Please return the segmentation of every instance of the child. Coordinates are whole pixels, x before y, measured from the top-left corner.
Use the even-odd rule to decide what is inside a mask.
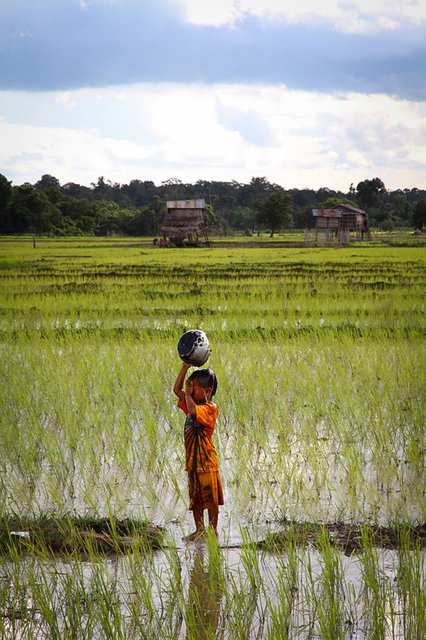
[[[217,389],[217,381],[215,373],[209,368],[196,369],[187,379],[184,391],[183,386],[186,374],[191,365],[184,362],[174,384],[173,391],[179,399],[178,407],[182,409],[186,415],[184,434],[186,454],[186,470],[188,474],[188,483],[190,502],[189,510],[192,509],[196,530],[185,539],[191,541],[204,534],[204,509],[208,509],[209,523],[217,537],[217,528],[219,505],[223,505],[223,492],[219,472],[217,455],[212,440],[212,436],[219,409],[211,400]]]

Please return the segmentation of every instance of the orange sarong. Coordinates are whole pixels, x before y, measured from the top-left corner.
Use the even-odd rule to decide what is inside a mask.
[[[192,418],[186,407],[185,392],[183,391],[177,406],[185,412],[186,418],[184,432],[186,456],[186,463],[185,467],[188,474],[188,485],[190,501],[189,510],[197,509],[202,510],[223,505],[223,490],[219,470],[217,456],[212,438],[218,412],[217,406],[212,401],[196,406],[196,417]]]
[[[188,486],[190,501],[189,510],[201,510],[208,509],[212,507],[217,507],[224,504],[223,497],[223,491],[220,476],[218,471],[212,471],[203,473],[188,472]]]

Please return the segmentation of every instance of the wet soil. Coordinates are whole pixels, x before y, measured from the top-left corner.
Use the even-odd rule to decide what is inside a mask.
[[[47,550],[54,554],[67,555],[71,553],[83,556],[89,555],[94,552],[105,554],[122,553],[137,545],[153,548],[158,548],[162,546],[164,531],[161,527],[148,522],[130,519],[118,520],[111,518],[85,518],[71,517],[53,518],[47,517],[37,520],[14,518],[0,520],[0,553],[8,554],[12,551]]]
[[[297,523],[285,522],[282,530],[269,535],[264,541],[257,544],[261,547],[272,550],[277,550],[286,546],[290,538],[300,545],[310,545],[321,548],[324,532],[326,532],[331,545],[346,555],[362,552],[367,543],[372,546],[385,549],[396,550],[408,544],[411,547],[418,546],[422,549],[426,548],[426,523],[414,526],[408,525],[400,525],[393,527],[382,527],[369,524],[350,524],[339,522],[319,525],[311,523]]]
[[[14,518],[2,522],[0,528],[0,553],[8,555],[12,550],[47,549],[55,554],[63,555],[71,553],[84,556],[94,550],[99,553],[110,555],[129,552],[136,546],[159,548],[166,547],[165,529],[151,523],[129,520],[113,520],[108,518],[94,519],[48,519],[25,521]],[[298,523],[286,521],[273,533],[267,534],[264,539],[253,543],[260,549],[275,552],[283,551],[290,541],[297,545],[318,548],[326,541],[346,555],[362,552],[367,544],[376,547],[395,550],[404,546],[426,548],[426,523],[419,525],[400,525],[392,527],[381,527],[370,524],[350,524],[339,522],[326,524]],[[243,542],[220,545],[224,548],[239,548],[244,546]]]

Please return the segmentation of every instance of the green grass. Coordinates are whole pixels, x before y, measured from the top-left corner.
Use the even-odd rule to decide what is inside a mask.
[[[97,548],[99,552],[114,553],[127,550],[131,551],[136,546],[143,546],[153,548],[159,548],[163,543],[163,531],[158,527],[153,527],[146,522],[127,518],[120,520],[113,518],[100,518],[76,516],[69,516],[55,517],[43,515],[36,518],[10,516],[0,519],[0,553],[7,555],[13,555],[20,552],[27,553],[41,552],[75,556],[77,555],[87,556],[92,548]]]
[[[0,479],[2,627],[4,637],[113,638],[195,637],[204,603],[216,600],[218,637],[282,637],[316,637],[344,638],[349,629],[363,629],[367,636],[402,638],[401,623],[413,638],[421,638],[424,549],[424,408],[425,368],[424,316],[425,252],[420,247],[358,246],[343,248],[260,246],[239,240],[209,249],[159,250],[143,239],[79,239],[50,240],[0,242]],[[133,545],[130,556],[119,541],[126,537],[121,522],[184,527],[187,503],[181,416],[171,391],[180,364],[175,347],[183,330],[197,327],[207,331],[213,351],[209,364],[217,372],[219,416],[215,437],[227,499],[220,519],[222,542],[235,533],[235,521],[241,525],[245,544],[234,572],[211,540],[203,559],[193,564],[192,583],[186,565],[194,560],[168,540],[157,555],[145,545]],[[75,554],[82,547],[62,548],[63,558],[52,560],[47,539],[81,541],[81,527],[91,523],[110,522],[111,559],[89,538],[84,538],[85,561]],[[383,529],[394,532],[391,569],[385,563]],[[11,526],[32,532],[30,540],[10,541]],[[344,564],[354,562],[358,578],[353,584]],[[357,532],[356,543],[351,546],[344,538],[350,529]],[[266,538],[266,549],[259,551],[254,543],[259,535]]]
[[[324,529],[318,533],[316,550],[295,546],[295,537],[289,537],[278,553],[257,551],[248,534],[243,534],[244,546],[237,554],[225,555],[211,537],[203,547],[181,552],[170,546],[153,553],[146,547],[134,545],[131,554],[107,556],[92,546],[83,560],[75,556],[60,558],[35,550],[30,555],[10,554],[0,563],[0,630],[5,638],[94,638],[107,639],[168,638],[172,639],[191,638],[199,640],[216,637],[281,639],[286,638],[345,638],[349,635],[372,638],[421,638],[424,630],[424,553],[406,529],[398,553],[391,556],[375,546],[371,528],[365,527],[362,533],[360,554],[348,557],[338,554]]]
[[[163,518],[169,519],[175,493],[181,499],[182,469],[181,419],[170,392],[179,364],[176,354],[177,339],[190,326],[206,330],[214,350],[210,363],[218,372],[220,419],[216,435],[221,462],[234,505],[246,512],[267,512],[269,519],[299,518],[358,521],[424,521],[420,476],[425,449],[423,399],[425,361],[422,293],[424,289],[424,250],[399,248],[286,250],[265,249],[163,250],[127,242],[79,241],[42,241],[36,250],[27,243],[5,243],[5,253],[20,255],[20,265],[1,271],[0,351],[2,358],[0,408],[3,428],[0,436],[2,476],[0,487],[3,509],[23,515],[50,512],[137,516],[167,500]]]

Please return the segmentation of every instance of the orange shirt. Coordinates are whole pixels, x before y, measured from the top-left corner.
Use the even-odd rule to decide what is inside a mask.
[[[208,402],[204,404],[196,405],[196,419],[192,418],[187,409],[184,390],[182,390],[182,394],[177,406],[182,409],[187,416],[185,421],[184,434],[186,454],[186,471],[190,471],[199,473],[219,470],[217,455],[213,444],[212,437],[216,420],[218,415],[218,408],[213,402]]]

